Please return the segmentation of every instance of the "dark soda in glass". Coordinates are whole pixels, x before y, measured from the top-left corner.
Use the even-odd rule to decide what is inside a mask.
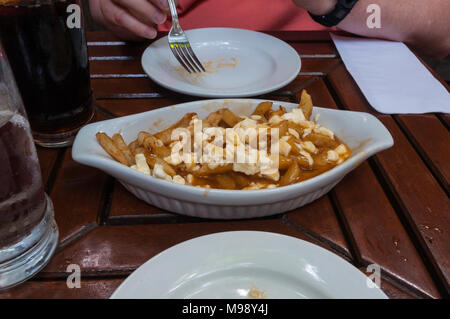
[[[0,0],[0,38],[9,60],[30,121],[35,141],[42,146],[54,147],[70,145],[78,129],[89,121],[93,114],[93,104],[90,84],[89,65],[85,35],[83,28],[81,10],[80,11],[81,27],[69,27],[68,22],[73,17],[74,11],[68,10],[69,6],[77,5],[81,8],[80,1],[74,0],[31,1],[27,0]]]

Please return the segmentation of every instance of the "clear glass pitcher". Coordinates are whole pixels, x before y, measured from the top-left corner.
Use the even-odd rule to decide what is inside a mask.
[[[41,172],[36,151],[27,117],[24,108],[5,54],[0,43],[0,290],[8,288],[26,280],[34,275],[45,266],[55,250],[58,239],[58,230],[55,222],[52,202],[43,189]]]

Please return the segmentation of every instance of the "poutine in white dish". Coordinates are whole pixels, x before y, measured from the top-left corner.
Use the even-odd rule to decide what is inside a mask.
[[[96,136],[99,132],[103,135],[112,136],[119,132],[127,146],[136,140],[140,132],[147,132],[153,136],[173,125],[188,113],[196,113],[200,119],[204,119],[217,110],[226,109],[238,116],[246,116],[247,120],[262,102],[272,103],[272,112],[276,112],[281,105],[285,110],[282,116],[289,118],[300,105],[292,103],[246,99],[232,99],[228,100],[209,100],[186,103],[159,109],[143,113],[90,124],[81,129],[77,136],[73,146],[72,155],[75,161],[98,168],[115,177],[133,194],[148,203],[166,210],[181,214],[206,218],[223,219],[252,218],[277,214],[303,206],[324,195],[338,183],[345,175],[371,156],[393,145],[393,140],[390,134],[380,121],[370,114],[314,107],[310,116],[304,118],[314,119],[314,128],[325,128],[323,135],[336,133],[339,138],[333,148],[333,154],[329,155],[327,150],[327,159],[336,163],[318,175],[305,180],[299,179],[286,183],[281,182],[286,172],[280,171],[280,176],[272,182],[273,187],[239,187],[239,189],[219,189],[217,185],[188,185],[186,176],[177,175],[184,179],[184,183],[174,181],[175,174],[170,175],[171,181],[161,178],[163,174],[155,173],[155,165],[149,165],[147,174],[120,163],[113,159],[98,142]],[[312,145],[303,145],[303,150],[299,147],[298,152],[303,151]],[[312,163],[304,153],[303,157],[307,163]],[[298,137],[296,132],[290,132],[294,139]],[[345,154],[341,159],[339,149]],[[237,172],[233,168],[232,175]],[[310,149],[310,155],[315,152]],[[162,167],[156,167],[157,172]]]

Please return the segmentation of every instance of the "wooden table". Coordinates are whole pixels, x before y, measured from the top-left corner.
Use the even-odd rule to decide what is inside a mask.
[[[291,84],[262,98],[293,102],[297,102],[301,89],[305,88],[312,94],[316,106],[367,112],[378,117],[390,131],[395,141],[394,147],[371,158],[347,176],[327,195],[307,206],[287,213],[262,219],[227,221],[205,220],[176,215],[148,205],[135,198],[111,177],[98,170],[75,163],[71,157],[71,149],[38,149],[46,190],[53,200],[60,236],[57,252],[49,264],[37,276],[25,283],[0,294],[0,298],[108,298],[123,280],[140,265],[156,254],[178,243],[199,236],[217,232],[237,230],[254,230],[274,232],[297,237],[325,248],[345,259],[364,272],[369,264],[380,264],[382,271],[382,289],[390,298],[441,298],[450,296],[450,209],[449,204],[450,154],[449,115],[438,114],[416,115],[382,115],[372,109],[347,71],[327,33],[319,32],[272,32],[271,34],[288,42],[300,53],[303,63],[301,73]],[[88,34],[93,89],[97,100],[97,121],[141,112],[197,99],[173,93],[154,84],[144,73],[140,65],[140,57],[147,44],[126,44],[106,32]],[[79,265],[82,271],[81,288],[67,289],[67,267],[70,263]]]

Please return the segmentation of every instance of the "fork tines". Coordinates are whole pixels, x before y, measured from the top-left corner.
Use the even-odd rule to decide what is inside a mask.
[[[170,47],[174,55],[180,64],[190,73],[206,72],[201,63],[193,51],[189,43],[190,42],[176,42],[174,43],[170,43]]]

